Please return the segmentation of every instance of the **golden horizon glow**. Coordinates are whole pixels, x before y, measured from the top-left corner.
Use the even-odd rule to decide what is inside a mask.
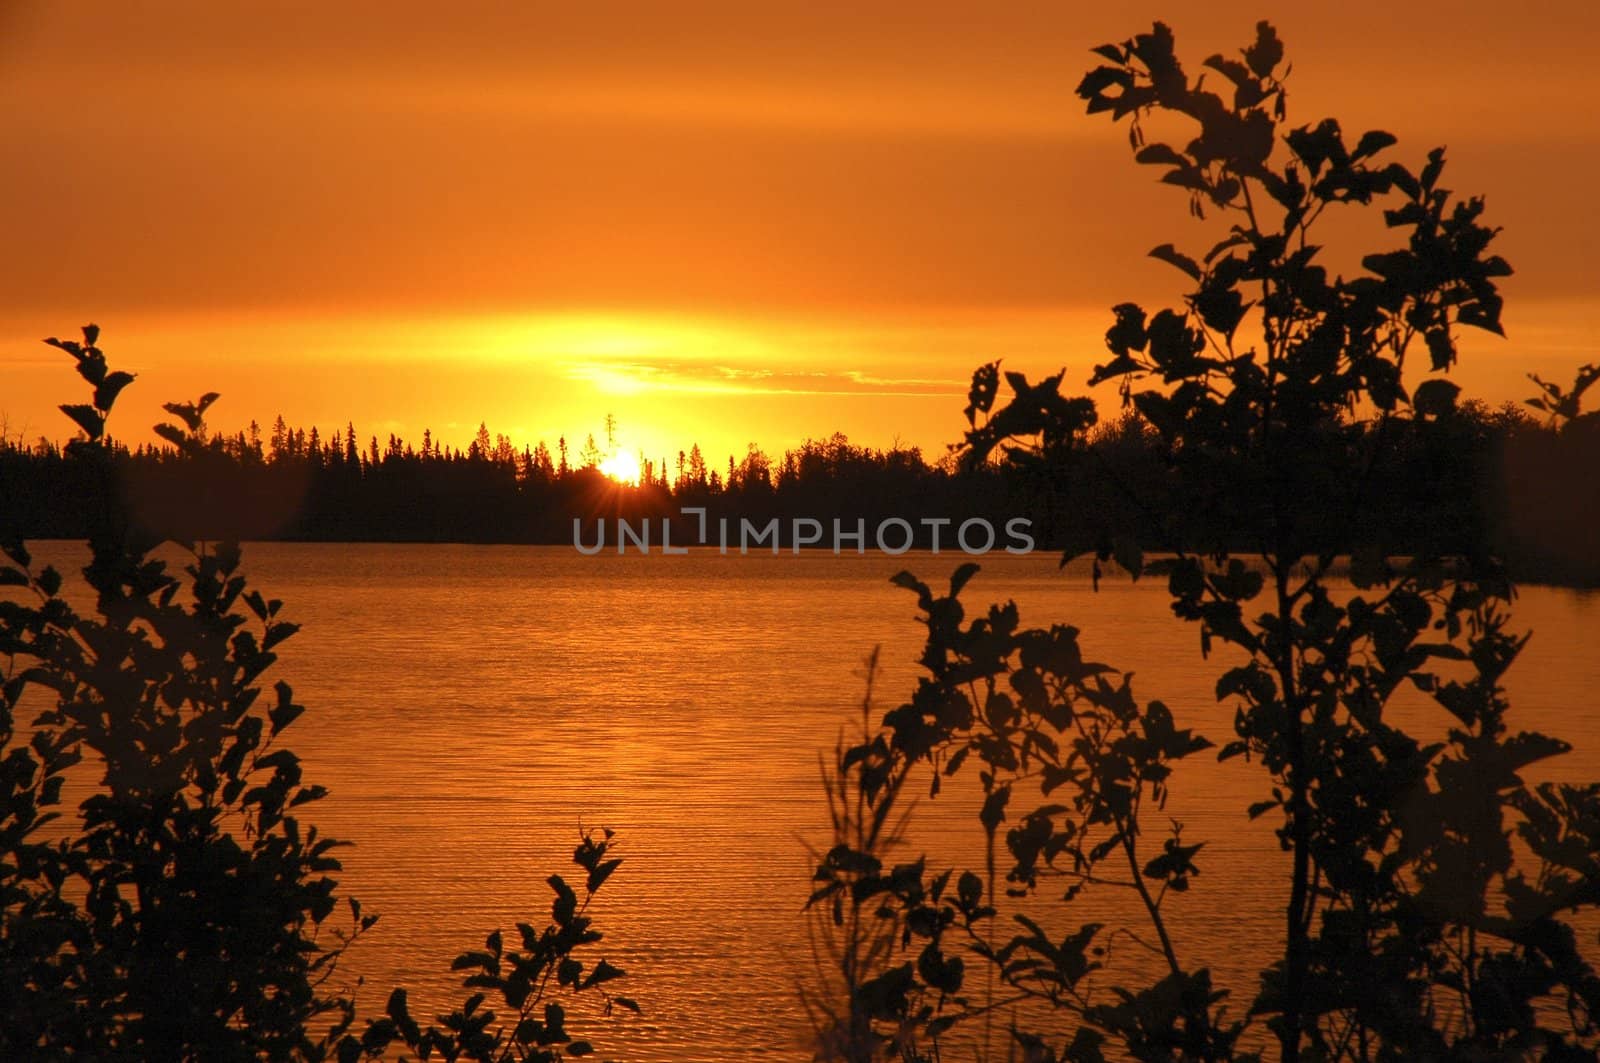
[[[751,443],[776,456],[804,441],[843,432],[859,445],[917,445],[932,462],[960,437],[970,371],[990,359],[1035,377],[1066,367],[1069,392],[1094,396],[1106,418],[1119,412],[1114,390],[1086,387],[1094,363],[1102,360],[1109,309],[1078,308],[857,313],[823,317],[784,315],[742,318],[608,311],[424,317],[375,314],[218,316],[101,316],[102,343],[114,364],[137,374],[112,415],[112,432],[130,445],[156,442],[150,426],[167,418],[159,406],[213,389],[223,395],[207,416],[211,428],[233,435],[255,421],[264,435],[280,413],[290,425],[328,437],[353,421],[361,447],[392,434],[419,448],[425,429],[436,444],[466,450],[481,422],[521,450],[543,442],[553,455],[565,437],[573,464],[587,435],[603,440],[607,415],[614,416],[632,451],[670,469],[678,452],[699,444],[711,468],[742,459]],[[1533,394],[1526,372],[1563,382],[1600,351],[1600,330],[1588,302],[1522,300],[1506,305],[1507,340],[1463,330],[1461,363],[1452,374],[1466,396],[1497,405]],[[8,390],[0,394],[0,427],[10,439],[65,441],[75,429],[55,406],[74,399],[79,382],[67,357],[39,342],[42,334],[74,335],[71,319],[44,330],[0,320]]]

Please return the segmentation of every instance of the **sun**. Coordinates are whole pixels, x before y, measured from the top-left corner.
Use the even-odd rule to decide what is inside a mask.
[[[641,468],[637,456],[625,451],[620,451],[603,460],[599,466],[600,471],[609,478],[620,483],[635,485],[640,481]]]

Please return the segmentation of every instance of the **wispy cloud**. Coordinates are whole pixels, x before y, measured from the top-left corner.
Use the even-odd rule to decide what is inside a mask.
[[[964,382],[956,378],[882,376],[856,370],[837,371],[825,370],[794,371],[670,361],[655,363],[632,360],[611,362],[592,362],[570,366],[565,373],[570,379],[585,382],[609,394],[632,395],[648,392],[713,395],[759,394],[769,396],[845,396],[878,395],[916,396],[963,395]]]

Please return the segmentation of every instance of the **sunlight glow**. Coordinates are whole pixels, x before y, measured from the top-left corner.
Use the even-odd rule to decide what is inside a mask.
[[[624,451],[620,451],[603,460],[599,467],[601,472],[611,479],[621,483],[633,485],[639,482],[641,474],[641,467],[637,455]]]

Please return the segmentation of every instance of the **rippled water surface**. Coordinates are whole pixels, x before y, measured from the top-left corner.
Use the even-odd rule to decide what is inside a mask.
[[[811,967],[802,907],[810,885],[805,840],[822,841],[827,823],[817,766],[842,726],[858,726],[863,657],[883,646],[876,709],[897,705],[913,688],[921,632],[912,595],[887,583],[900,567],[943,582],[963,556],[580,556],[568,548],[267,544],[246,548],[246,573],[304,629],[284,646],[276,672],[310,710],[289,733],[313,780],[332,789],[312,818],[327,832],[357,844],[344,852],[344,888],[383,916],[346,968],[367,978],[363,1006],[377,1012],[393,983],[412,987],[413,1012],[426,1015],[456,999],[448,962],[494,927],[548,919],[550,872],[566,871],[579,826],[616,828],[624,863],[595,903],[603,954],[630,973],[627,988],[645,1014],[581,1026],[605,1053],[635,1060],[807,1059],[806,1026],[794,992]],[[1212,695],[1219,662],[1201,660],[1196,631],[1171,617],[1162,582],[1106,580],[1096,594],[1085,577],[1042,556],[989,556],[963,596],[970,608],[1015,598],[1025,624],[1075,623],[1089,656],[1134,672],[1136,694],[1166,700],[1180,720],[1221,742],[1231,736],[1231,710]],[[1241,761],[1219,766],[1202,754],[1177,775],[1169,813],[1184,823],[1185,841],[1207,841],[1194,889],[1169,901],[1177,945],[1187,964],[1210,966],[1243,1004],[1254,991],[1253,974],[1278,938],[1282,860],[1266,823],[1248,823],[1242,809],[1262,795],[1261,777]],[[1576,750],[1545,768],[1547,778],[1600,778],[1600,596],[1533,587],[1520,592],[1515,618],[1536,635],[1509,677],[1516,725],[1566,737]],[[959,788],[916,807],[907,848],[980,868],[983,854],[971,796]],[[1087,897],[1059,928],[1118,913],[1112,899]],[[1442,728],[1442,711],[1420,703],[1403,707],[1417,727]]]

